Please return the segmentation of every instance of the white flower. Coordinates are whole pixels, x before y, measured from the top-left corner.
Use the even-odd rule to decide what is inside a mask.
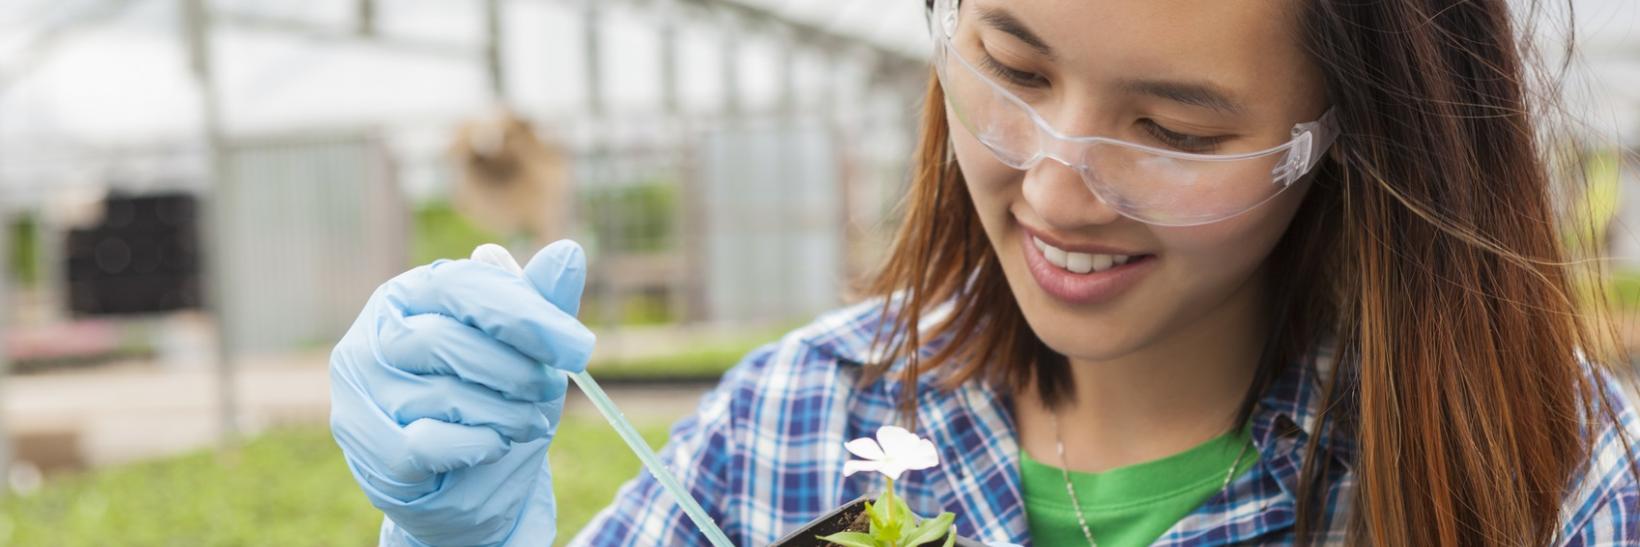
[[[926,469],[939,464],[939,455],[933,443],[897,426],[883,426],[878,429],[875,440],[868,437],[859,438],[845,443],[845,448],[851,453],[863,459],[846,461],[843,471],[846,477],[860,471],[877,471],[892,480],[897,480],[904,471]]]

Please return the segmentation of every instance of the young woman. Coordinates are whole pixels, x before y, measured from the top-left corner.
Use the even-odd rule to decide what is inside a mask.
[[[936,46],[917,168],[893,253],[872,286],[875,298],[823,318],[746,357],[673,433],[662,455],[737,545],[765,545],[828,509],[879,486],[870,476],[843,477],[844,443],[888,424],[908,425],[940,447],[941,465],[902,477],[899,491],[918,512],[955,511],[959,533],[985,541],[1046,545],[1362,544],[1383,546],[1640,544],[1631,404],[1589,319],[1557,209],[1546,152],[1568,144],[1544,139],[1518,22],[1505,0],[1108,0],[1097,2],[934,0],[928,8]],[[439,262],[384,284],[333,354],[333,431],[363,489],[388,516],[381,539],[388,544],[545,544],[555,536],[554,503],[545,455],[564,390],[563,377],[538,363],[572,371],[584,365],[593,338],[574,318],[585,268],[577,247],[561,242],[536,255],[523,279],[472,261]],[[701,544],[704,540],[649,475],[634,478],[574,542],[599,546]]]

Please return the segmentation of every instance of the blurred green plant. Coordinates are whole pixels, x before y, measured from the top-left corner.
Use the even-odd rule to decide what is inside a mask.
[[[1630,270],[1611,271],[1606,281],[1610,301],[1614,310],[1632,312],[1640,309],[1640,271]]]
[[[613,314],[616,321],[623,326],[649,326],[669,324],[678,320],[672,305],[670,296],[664,292],[634,292],[617,296]],[[579,318],[588,325],[603,325],[609,322],[605,317],[607,308],[602,301],[605,296],[595,291],[590,291],[584,296]]]
[[[18,217],[8,226],[6,237],[10,238],[7,247],[9,253],[8,262],[12,281],[19,286],[32,287],[37,283],[39,274],[38,223],[33,216],[25,214]]]
[[[581,203],[584,213],[583,218],[588,219],[599,249],[604,252],[627,253],[656,252],[671,248],[675,243],[678,202],[675,183],[661,179],[652,179],[629,184],[593,187],[582,190]]]
[[[1640,271],[1604,266],[1609,250],[1608,234],[1618,215],[1623,164],[1621,153],[1614,151],[1598,151],[1580,155],[1583,183],[1571,197],[1560,231],[1574,265],[1572,271],[1575,294],[1583,305],[1598,305],[1602,295],[1612,311],[1628,314],[1640,310]],[[1596,259],[1580,265],[1579,260]]]
[[[687,349],[649,357],[632,358],[608,360],[596,359],[589,364],[589,369],[599,380],[656,380],[686,378],[706,379],[719,377],[749,353],[763,344],[776,340],[780,334],[774,333],[766,336],[754,336],[694,345]]]
[[[558,504],[559,530],[555,544],[564,545],[600,511],[610,503],[619,487],[640,472],[641,463],[609,425],[596,415],[590,414],[569,416],[562,423],[549,451],[549,458],[552,463],[555,494]],[[667,441],[669,423],[636,421],[634,425],[651,447],[657,450]]]
[[[639,254],[665,251],[675,247],[677,210],[676,185],[662,180],[647,180],[638,183],[586,189],[579,194],[581,216],[589,220],[588,226],[591,232],[581,243],[594,255]],[[468,257],[474,248],[483,243],[509,243],[504,237],[478,227],[461,215],[448,201],[436,200],[417,204],[413,213],[414,223],[410,266],[424,264],[443,258],[450,259]],[[603,315],[614,315],[613,321],[622,325],[655,325],[671,323],[678,319],[670,297],[663,293],[637,293],[617,295],[618,300],[608,307],[597,301],[599,293],[591,292],[582,307],[582,319],[590,324],[604,324],[611,320]]]
[[[675,246],[679,203],[675,183],[662,179],[650,179],[628,184],[591,187],[579,190],[578,200],[582,218],[587,219],[595,244],[589,246],[607,253],[637,253],[663,251]],[[459,213],[449,201],[434,200],[417,204],[414,209],[414,237],[412,245],[412,258],[415,264],[424,264],[439,258],[465,258],[478,244],[503,241],[502,236],[476,227]]]
[[[161,460],[102,469],[83,474],[50,479],[42,490],[0,500],[0,545],[101,546],[243,545],[248,546],[351,546],[375,544],[381,516],[358,489],[326,428],[310,426],[269,431],[230,453],[203,451]],[[620,484],[637,474],[640,466],[616,434],[595,415],[567,415],[550,450],[559,505],[559,544],[565,543],[612,499]],[[663,443],[667,435],[664,423],[638,423],[639,432],[655,447]]]
[[[440,258],[454,259],[468,257],[476,247],[484,243],[502,243],[500,236],[477,227],[467,220],[447,201],[431,201],[417,205],[413,213],[414,220],[412,250],[412,264],[417,265],[429,263]]]
[[[344,492],[352,481],[335,445],[323,429],[277,431],[250,441],[240,449],[229,453],[199,452],[164,460],[115,467],[50,481],[39,492],[7,498],[0,513],[0,545],[361,545],[373,542],[380,517],[361,494]]]
[[[1582,159],[1584,184],[1572,202],[1562,229],[1563,236],[1571,249],[1578,249],[1589,246],[1602,253],[1606,248],[1608,230],[1616,216],[1619,205],[1621,159],[1616,151],[1588,153]]]

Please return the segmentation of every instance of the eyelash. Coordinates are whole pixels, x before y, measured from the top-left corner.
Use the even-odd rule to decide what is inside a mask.
[[[1032,88],[1043,87],[1048,84],[1047,78],[1041,75],[1013,68],[1003,64],[987,53],[982,56],[982,65],[995,76],[1002,78],[1015,85]]]
[[[1219,145],[1228,140],[1231,136],[1201,136],[1182,133],[1168,129],[1153,120],[1146,119],[1139,121],[1146,132],[1159,141],[1168,146],[1181,151],[1196,153],[1212,152]],[[1037,88],[1046,87],[1049,83],[1044,76],[1013,68],[1003,64],[987,53],[981,56],[981,65],[989,72],[1013,85],[1029,88]]]
[[[1207,153],[1212,152],[1222,143],[1230,139],[1229,135],[1213,136],[1200,136],[1181,133],[1165,128],[1153,120],[1143,119],[1139,124],[1153,137],[1170,147],[1182,151],[1194,153]]]

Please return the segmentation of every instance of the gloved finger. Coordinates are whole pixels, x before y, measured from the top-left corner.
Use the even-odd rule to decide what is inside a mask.
[[[551,545],[551,535],[537,533],[543,528],[549,531],[556,528],[556,515],[547,507],[532,506],[536,496],[552,497],[552,488],[547,458],[549,439],[516,444],[498,461],[482,466],[453,471],[441,477],[441,486],[435,494],[403,503],[387,503],[383,510],[401,526],[412,532],[416,539],[428,545]]]
[[[522,268],[507,250],[502,246],[492,243],[485,243],[476,247],[469,257],[474,261],[493,265],[501,268],[509,273],[522,277],[524,273]]]
[[[540,250],[530,261],[528,270],[521,268],[506,249],[496,244],[484,244],[477,247],[470,256],[471,260],[496,266],[508,272],[528,278],[537,290],[552,303],[570,315],[577,315],[585,285],[586,271],[586,258],[579,244],[572,240],[564,239],[555,242]]]
[[[560,423],[566,398],[561,397],[556,399],[535,404],[539,412],[549,424],[549,436],[556,430],[557,424]],[[569,380],[567,375],[560,374],[566,384]]]
[[[405,317],[389,316],[380,321],[378,336],[383,361],[394,368],[418,375],[448,375],[481,385],[509,398],[522,401],[541,402],[561,398],[565,391],[565,378],[561,372],[543,365],[483,332],[447,316],[435,314],[422,314]]]
[[[496,433],[488,428],[459,425],[431,419],[419,419],[404,427],[407,448],[406,457],[406,467],[436,475],[498,461],[508,451],[495,449]]]
[[[416,376],[393,370],[385,373],[406,376],[388,389],[373,388],[374,401],[399,424],[409,424],[422,419],[431,419],[454,424],[489,427],[510,442],[526,442],[545,437],[551,432],[548,418],[535,403],[509,399],[486,387],[465,381],[453,376]]]
[[[416,268],[392,281],[394,288],[389,300],[404,316],[434,313],[447,315],[484,332],[537,361],[571,373],[584,370],[596,336],[575,318],[549,302],[525,280],[496,267],[469,260],[439,260],[430,265]]]
[[[565,239],[554,242],[535,254],[524,269],[524,275],[536,289],[550,302],[570,316],[577,316],[586,280],[586,258],[582,249],[575,241]]]
[[[359,376],[359,363],[352,362],[354,352],[333,352],[331,369],[331,431],[356,477],[373,492],[403,501],[411,500],[438,489],[435,470],[449,468],[452,462],[470,462],[475,465],[497,460],[508,452],[508,442],[490,428],[451,425],[459,430],[449,433],[442,439],[432,438],[425,426],[421,426],[420,437],[413,437],[409,431],[376,405]],[[426,453],[439,449],[447,453],[440,457],[432,457]]]

